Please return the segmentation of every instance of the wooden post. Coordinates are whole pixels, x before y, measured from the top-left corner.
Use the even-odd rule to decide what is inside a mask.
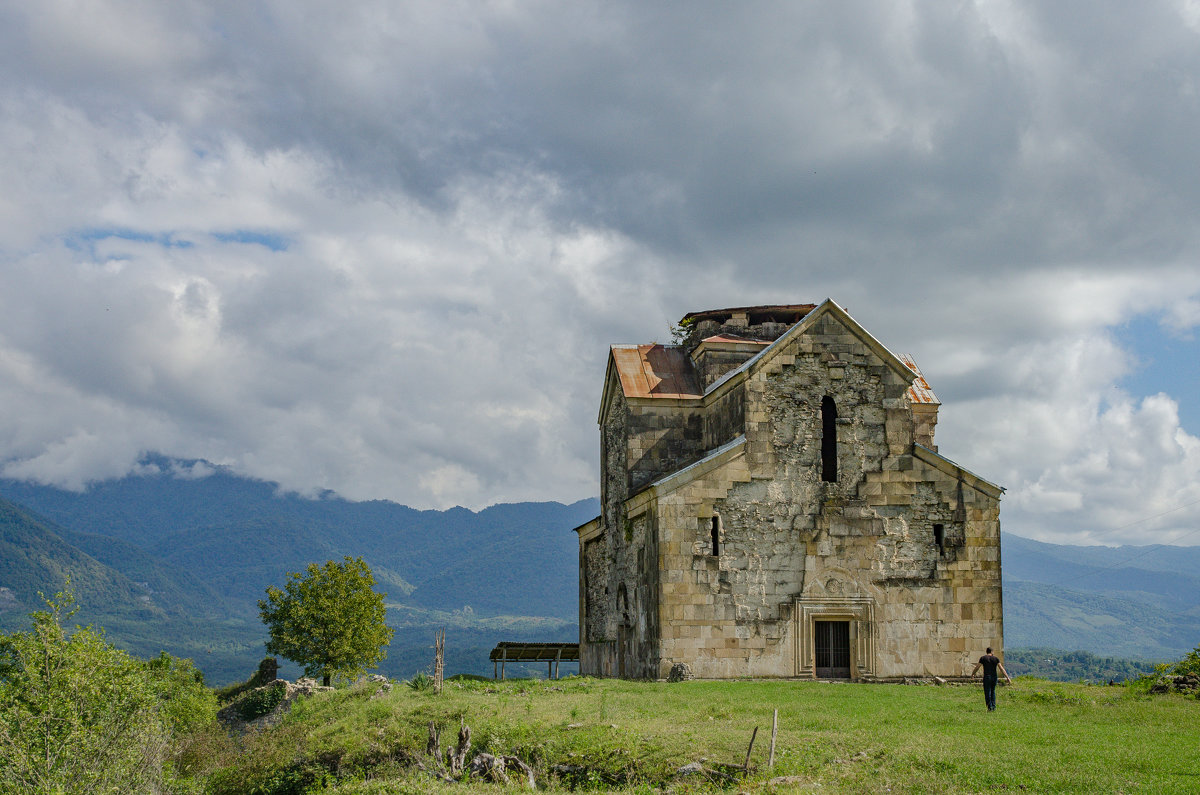
[[[445,629],[443,628],[435,632],[435,652],[434,675],[434,692],[438,694],[442,693],[444,670],[444,661]]]
[[[505,679],[505,665],[507,658],[507,647],[502,646],[501,650],[502,652],[501,661],[501,665],[500,669],[501,673],[500,677],[502,680]]]
[[[493,659],[494,672],[493,676],[493,680],[496,680],[498,677],[498,664],[497,660]]]
[[[775,757],[776,743],[778,727],[778,709],[776,708],[773,713],[771,740],[769,756],[768,768],[773,768]]]
[[[561,659],[562,653],[562,647],[560,646],[557,651],[555,660],[554,665],[554,679],[559,679],[559,667]]]
[[[757,725],[753,731],[749,745],[745,762],[742,769],[747,773],[749,770],[749,766],[751,755],[757,732]]]

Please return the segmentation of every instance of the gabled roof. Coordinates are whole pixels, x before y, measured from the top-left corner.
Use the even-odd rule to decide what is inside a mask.
[[[716,335],[705,339],[701,344],[761,346],[761,351],[704,389],[691,359],[682,347],[657,344],[617,344],[611,346],[609,366],[626,398],[689,400],[697,400],[750,369],[769,359],[787,340],[809,328],[823,314],[832,313],[899,374],[911,382],[908,395],[912,403],[941,405],[910,354],[895,355],[831,299],[826,299],[774,342],[769,342],[723,335]],[[607,402],[608,379],[603,402]]]
[[[826,314],[832,314],[856,336],[879,356],[881,360],[911,384],[915,376],[912,370],[900,359],[856,321],[843,309],[832,300],[827,298],[777,339],[756,355],[722,377],[709,386],[704,394],[710,394],[731,381],[760,366],[778,354],[789,341],[811,328],[819,318]]]

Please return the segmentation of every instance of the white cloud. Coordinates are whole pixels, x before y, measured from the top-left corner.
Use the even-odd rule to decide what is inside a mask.
[[[1194,508],[1131,524],[1186,502],[1197,478],[1195,444],[1169,406],[1195,396],[1127,392],[1130,364],[1109,329],[1148,312],[1184,338],[1197,326],[1200,181],[1192,151],[1200,123],[1200,49],[1190,4],[1146,3],[1133,12],[1074,15],[1043,4],[1002,1],[950,6],[866,2],[757,8],[731,5],[371,3],[113,3],[78,8],[65,2],[0,8],[0,181],[8,188],[0,198],[0,456],[7,474],[76,486],[129,471],[144,451],[211,460],[297,490],[438,506],[524,499],[575,499],[597,492],[595,413],[608,343],[668,339],[667,324],[694,308],[835,297],[892,349],[914,352],[945,404],[938,439],[949,456],[1009,488],[1004,521],[1011,530],[1054,539],[1169,540],[1197,520]]]

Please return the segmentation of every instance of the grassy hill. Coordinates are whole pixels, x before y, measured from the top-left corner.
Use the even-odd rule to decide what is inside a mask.
[[[442,786],[416,765],[435,766],[424,750],[430,722],[442,728],[442,746],[453,744],[461,722],[472,729],[471,758],[480,751],[518,757],[533,768],[540,786],[549,791],[707,792],[974,793],[988,791],[1088,793],[1097,792],[1190,792],[1200,779],[1198,702],[1182,696],[1146,697],[1128,688],[1057,684],[1023,679],[999,692],[999,711],[986,713],[978,685],[918,686],[756,681],[649,683],[574,678],[560,681],[450,682],[441,697],[399,686],[376,698],[373,685],[319,694],[298,705],[277,728],[246,736],[240,746],[206,747],[201,775],[215,793],[326,791],[346,795],[431,792]],[[775,766],[768,768],[772,712],[779,711]],[[754,728],[758,729],[747,775],[740,772]],[[497,786],[477,784],[461,791],[496,792]],[[702,772],[679,773],[689,763]]]

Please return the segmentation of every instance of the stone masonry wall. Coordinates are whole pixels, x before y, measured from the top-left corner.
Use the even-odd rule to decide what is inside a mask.
[[[805,616],[834,604],[854,604],[858,675],[874,678],[964,674],[963,661],[1001,639],[998,501],[913,457],[914,421],[905,392],[909,383],[830,314],[746,379],[745,447],[737,463],[709,473],[658,501],[663,587],[661,677],[673,662],[689,662],[698,677],[790,676],[812,670],[796,608]],[[827,395],[837,403],[838,479],[833,484],[821,481],[821,399]],[[712,514],[721,516],[722,555],[707,555]],[[942,525],[943,544],[937,545],[933,525]]]
[[[696,367],[702,383],[706,389],[727,373],[737,368],[759,351],[709,350],[703,351],[695,357]]]
[[[743,385],[737,384],[723,392],[709,403],[703,417],[703,450],[711,450],[732,440],[743,433],[745,425],[745,391]]]
[[[628,517],[623,510],[635,474],[639,483],[676,468],[698,448],[700,417],[693,409],[691,421],[685,410],[630,405],[618,390],[612,390],[613,402],[608,408],[602,432],[602,535],[585,544],[581,564],[585,567],[586,615],[583,631],[588,647],[582,650],[581,671],[597,675],[639,678],[656,677],[658,649],[657,539],[652,530],[652,516]],[[686,441],[690,426],[694,442]]]
[[[704,412],[699,408],[639,404],[630,406],[627,434],[629,486],[632,493],[647,484],[696,460],[703,454]]]

